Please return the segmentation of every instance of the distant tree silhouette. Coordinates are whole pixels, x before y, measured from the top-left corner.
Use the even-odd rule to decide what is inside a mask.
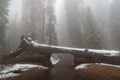
[[[5,34],[6,24],[8,21],[6,17],[8,13],[8,8],[7,10],[8,5],[8,1],[10,0],[0,0],[0,54],[3,54],[6,48],[5,39]]]

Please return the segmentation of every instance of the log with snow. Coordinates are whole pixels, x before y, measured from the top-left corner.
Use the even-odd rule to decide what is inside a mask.
[[[70,54],[74,56],[74,61],[75,65],[78,65],[82,63],[100,63],[98,62],[113,64],[120,64],[120,51],[112,50],[104,50],[88,49],[77,48],[63,47],[50,45],[40,44],[32,40],[33,39],[29,36],[22,36],[21,38],[21,42],[19,47],[15,50],[11,52],[12,56],[12,58],[16,58],[20,56],[21,54],[36,53],[37,53],[43,56],[47,56],[45,57],[40,57],[43,59],[41,59],[42,61],[40,63],[44,62],[44,64],[46,64],[46,60],[48,64],[46,65],[52,64],[51,63],[53,61],[52,65],[53,63],[53,65],[57,63],[58,61],[59,63],[59,59],[56,61],[55,62],[56,58],[51,58],[51,55],[55,53],[57,53]],[[51,59],[51,62],[50,61]]]
[[[93,66],[94,67],[96,65],[101,66],[105,66],[109,67],[118,68],[120,69],[120,65],[115,65],[102,63],[101,64],[97,63],[93,64],[94,63],[88,63],[84,64],[81,64],[75,67],[75,70],[83,69],[87,69],[88,66]]]
[[[106,56],[120,56],[120,51],[112,50],[104,50],[90,49],[76,48],[65,47],[55,46],[50,45],[40,44],[32,40],[31,37],[27,36],[23,36],[21,39],[21,43],[19,47],[17,48],[19,49],[15,49],[17,50],[10,52],[13,53],[17,53],[17,54],[21,53],[26,50],[35,51],[39,52],[40,53],[41,52],[50,54],[55,53],[61,53],[76,54],[80,54],[85,55],[87,53],[92,53],[92,55],[96,54],[100,54]]]

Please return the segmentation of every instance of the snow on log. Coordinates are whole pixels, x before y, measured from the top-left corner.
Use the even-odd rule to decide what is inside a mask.
[[[120,56],[120,51],[110,50],[101,50],[89,49],[75,48],[66,47],[54,46],[50,45],[40,44],[32,40],[30,36],[22,36],[21,39],[21,43],[19,47],[14,51],[11,53],[17,53],[18,54],[23,52],[27,50],[32,51],[39,52],[39,53],[43,52],[45,54],[46,53],[50,54],[55,53],[65,53],[72,54],[87,55],[85,54],[89,55],[86,53],[91,53],[91,55],[100,54],[100,55],[109,56]]]
[[[25,61],[31,62],[32,59],[32,62],[40,62],[38,63],[42,64],[46,66],[50,66],[49,65],[53,64],[53,65],[57,63],[59,60],[58,61],[54,61],[54,63],[50,63],[52,62],[49,60],[54,60],[56,59],[51,59],[51,55],[54,53],[57,53],[70,54],[74,56],[74,61],[75,65],[78,65],[82,63],[99,63],[103,62],[101,63],[116,64],[120,64],[120,51],[110,50],[102,50],[90,49],[74,48],[66,47],[54,46],[50,45],[40,44],[39,43],[32,40],[30,36],[22,36],[21,38],[21,42],[19,46],[16,50],[12,51],[10,57],[11,57],[9,61],[7,60],[7,61],[5,60],[8,59],[8,57],[4,58],[3,61],[4,62],[8,62],[12,59],[13,63],[16,62]],[[40,54],[39,55],[39,57],[34,58],[34,57],[32,58],[28,61],[28,60],[26,57],[24,60],[24,56],[26,56],[24,55],[31,56],[35,54],[36,55]],[[32,53],[34,54],[32,54],[30,53]],[[30,54],[32,55],[30,55],[28,54]],[[17,61],[16,60],[17,58]]]
[[[88,66],[93,66],[94,68],[95,65],[102,66],[112,67],[116,68],[120,68],[120,65],[115,65],[102,63],[101,64],[97,63],[93,64],[94,63],[87,63],[85,64],[81,64],[75,67],[75,70],[83,69],[87,69]]]

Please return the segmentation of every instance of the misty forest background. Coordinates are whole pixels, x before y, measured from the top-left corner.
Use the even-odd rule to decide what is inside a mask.
[[[0,0],[0,55],[3,55],[14,49],[19,45],[20,41],[20,36],[25,35],[31,35],[33,39],[43,44],[55,45],[69,47],[86,48],[99,49],[120,50],[120,13],[119,9],[120,5],[120,0]]]

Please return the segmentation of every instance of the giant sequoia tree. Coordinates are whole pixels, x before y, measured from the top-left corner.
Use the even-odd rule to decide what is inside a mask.
[[[5,31],[7,20],[6,16],[8,11],[7,8],[8,4],[8,0],[0,0],[0,53],[3,53],[5,50]]]
[[[56,24],[54,12],[54,8],[53,3],[54,5],[54,0],[45,0],[48,2],[46,3],[50,3],[46,6],[46,19],[47,23],[46,24],[46,28],[45,32],[46,36],[45,41],[46,39],[47,44],[52,45],[57,45],[57,38],[55,30],[55,24]]]
[[[38,42],[47,44],[56,45],[57,43],[56,35],[55,30],[55,19],[53,6],[54,2],[54,0],[24,0],[23,3],[22,19],[21,23],[23,28],[23,33],[25,34],[29,34],[31,35],[33,39],[37,40]]]
[[[68,27],[68,31],[70,38],[72,46],[71,44],[71,46],[74,47],[83,47],[84,43],[83,45],[83,32],[84,18],[84,11],[85,7],[84,9],[84,4],[83,0],[65,0],[66,11],[67,15],[67,21],[68,25],[69,29]]]
[[[84,28],[84,33],[85,31],[84,35],[85,34],[84,38],[85,40],[85,46],[86,48],[90,48],[101,49],[102,47],[102,35],[100,31],[99,27],[96,20],[95,19],[95,18],[92,13],[92,12],[89,7],[88,7],[86,11],[86,24]]]
[[[119,36],[120,28],[120,13],[119,9],[120,5],[120,0],[115,0],[113,3],[112,7],[111,8],[111,21],[112,25],[111,23],[111,28],[112,34],[111,32],[112,36],[112,41],[114,48],[120,50],[120,34]]]
[[[102,39],[101,32],[99,28],[98,22],[97,21],[93,15],[93,13],[90,7],[86,6],[85,5],[84,1],[82,0],[74,0],[68,1],[70,0],[65,0],[66,8],[67,16],[67,20],[69,29],[68,30],[71,41],[72,47],[82,47],[91,48],[95,48],[99,49],[102,48]]]

